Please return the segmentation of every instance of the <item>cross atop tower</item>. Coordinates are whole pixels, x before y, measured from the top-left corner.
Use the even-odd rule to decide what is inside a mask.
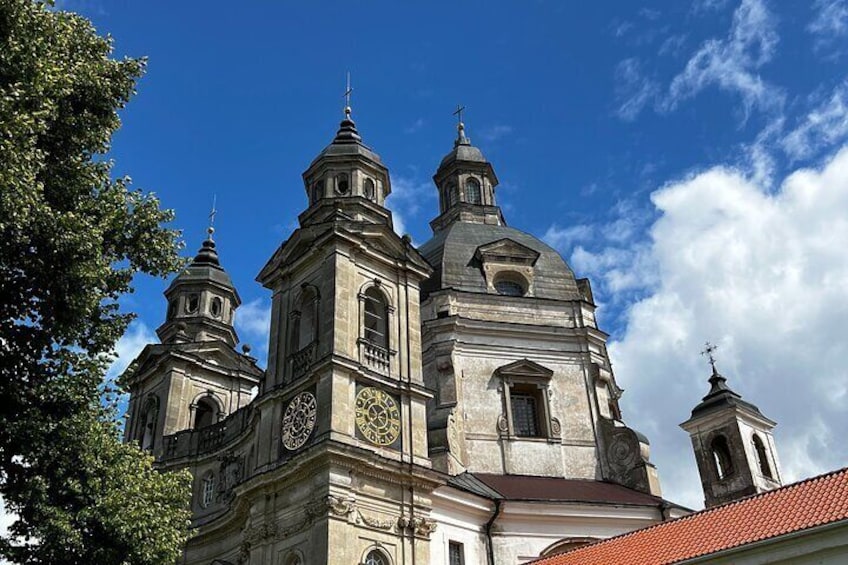
[[[346,89],[343,96],[345,100],[345,106],[344,110],[345,116],[349,119],[351,114],[350,97],[352,90],[350,76],[350,72],[347,72]]]
[[[705,344],[705,349],[701,353],[701,355],[707,356],[709,362],[714,372],[715,372],[715,365],[716,361],[713,352],[717,350],[719,346],[713,345],[708,340]]]
[[[458,103],[456,111],[452,114],[457,116],[458,124],[457,122],[458,127],[462,127],[462,113],[465,109],[465,107],[461,105],[460,106]]]
[[[208,239],[211,240],[214,232],[214,221],[217,214],[216,203],[216,195],[213,195],[213,201],[211,210],[209,214],[209,224],[207,230],[208,235]]]

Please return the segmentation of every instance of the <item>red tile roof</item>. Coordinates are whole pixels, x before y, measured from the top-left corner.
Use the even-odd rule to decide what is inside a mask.
[[[534,565],[665,565],[834,522],[848,520],[848,467],[777,489],[606,540],[562,554],[534,561]]]
[[[660,498],[612,483],[594,480],[516,475],[504,475],[473,473],[475,477],[497,492],[506,500],[545,501],[561,501],[603,504],[662,506],[671,504]]]

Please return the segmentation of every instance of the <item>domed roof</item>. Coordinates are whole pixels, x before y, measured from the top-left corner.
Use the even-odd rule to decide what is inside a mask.
[[[361,136],[356,128],[355,122],[351,119],[350,114],[346,111],[345,117],[341,122],[336,135],[332,142],[314,159],[310,167],[323,158],[330,156],[348,156],[355,155],[362,156],[378,164],[382,164],[381,159],[372,149],[364,144]]]
[[[179,285],[188,283],[211,282],[229,288],[237,295],[230,275],[221,267],[215,243],[211,236],[204,240],[200,249],[192,261],[172,282],[167,292]]]
[[[558,252],[532,235],[507,226],[465,222],[456,222],[439,231],[433,238],[421,246],[419,250],[434,269],[433,275],[422,284],[422,294],[426,295],[439,289],[448,288],[471,292],[488,293],[485,277],[475,253],[480,246],[502,240],[509,239],[540,254],[534,266],[533,297],[560,300],[572,300],[580,296],[574,274]]]

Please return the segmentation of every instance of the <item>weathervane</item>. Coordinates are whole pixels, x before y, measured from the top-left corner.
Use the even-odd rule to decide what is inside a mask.
[[[345,99],[345,105],[344,112],[347,119],[349,119],[351,114],[350,97],[352,90],[350,78],[350,73],[348,70],[347,75],[346,89],[343,96]]]
[[[209,214],[209,224],[207,230],[209,240],[212,240],[212,236],[214,232],[214,223],[215,217],[217,213],[216,204],[216,195],[213,195],[213,201],[211,210]]]
[[[715,365],[716,361],[713,352],[717,350],[719,346],[713,345],[708,340],[705,344],[705,349],[701,353],[701,355],[707,356],[709,362],[714,372],[715,372]]]

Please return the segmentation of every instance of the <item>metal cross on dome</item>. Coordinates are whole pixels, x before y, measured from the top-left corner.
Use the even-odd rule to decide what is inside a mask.
[[[209,224],[207,230],[210,240],[214,230],[214,221],[217,214],[216,203],[216,195],[213,195],[213,201],[211,210],[209,214]]]
[[[700,354],[707,356],[708,360],[711,365],[714,370],[716,361],[713,352],[717,350],[719,346],[713,345],[708,340],[705,344],[705,349]]]
[[[344,111],[346,116],[349,117],[351,113],[350,100],[350,96],[353,90],[351,86],[350,76],[350,72],[347,72],[347,76],[346,89],[343,96],[345,99],[345,106]]]
[[[458,120],[458,125],[462,124],[462,113],[465,109],[465,107],[461,105],[457,105],[457,108],[455,112],[453,112],[453,115],[456,115]]]

